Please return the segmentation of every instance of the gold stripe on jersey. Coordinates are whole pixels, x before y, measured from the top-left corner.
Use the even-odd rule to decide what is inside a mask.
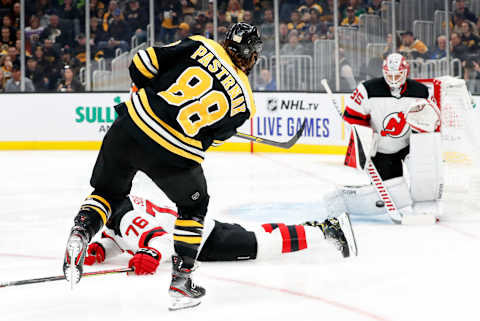
[[[98,213],[101,217],[104,225],[107,221],[107,216],[100,208],[90,205],[85,205],[81,207],[81,211],[83,209],[91,209]]]
[[[149,47],[146,51],[151,60],[153,65],[156,69],[157,71],[159,68],[158,59],[157,59],[155,51],[153,47]]]
[[[214,41],[201,36],[192,36],[189,38],[202,43],[192,55],[191,58],[196,60],[204,66],[220,80],[223,86],[230,97],[231,103],[231,116],[244,111],[248,108],[250,112],[250,119],[256,114],[256,108],[248,78],[244,72],[235,66],[231,59],[225,50],[221,45]]]
[[[202,142],[185,136],[179,132],[174,129],[166,123],[156,116],[152,110],[147,98],[145,90],[141,89],[139,92],[140,99],[144,108],[151,118],[152,118],[161,126],[180,140],[192,146],[202,149]]]
[[[183,243],[194,244],[200,244],[202,239],[202,237],[194,236],[180,236],[174,235],[173,237],[174,241],[185,242]]]
[[[111,212],[111,207],[108,201],[102,197],[97,195],[92,194],[88,196],[87,196],[86,200],[90,199],[94,199],[101,202],[105,207],[107,207],[110,212]]]
[[[140,117],[137,113],[136,109],[133,104],[131,100],[126,101],[127,110],[130,116],[134,123],[148,136],[153,140],[164,148],[173,153],[188,159],[190,159],[198,163],[202,163],[203,159],[202,157],[195,155],[180,148],[175,146],[169,142],[163,137],[155,131],[148,126]]]
[[[133,62],[136,67],[142,74],[144,76],[149,79],[152,79],[154,76],[154,74],[150,72],[144,64],[140,57],[139,53],[138,53],[134,56],[133,61]]]
[[[177,219],[175,223],[176,226],[189,227],[202,227],[204,226],[200,223],[194,220],[185,220]]]

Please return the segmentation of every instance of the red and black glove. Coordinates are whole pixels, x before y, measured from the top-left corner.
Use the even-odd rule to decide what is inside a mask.
[[[134,256],[129,262],[129,267],[133,267],[136,275],[140,275],[151,274],[155,273],[160,261],[161,257],[160,252],[155,249],[150,247],[141,248],[136,252]]]
[[[88,254],[85,258],[84,263],[86,265],[92,265],[96,263],[102,263],[105,259],[105,250],[102,244],[98,243],[99,242],[95,242],[91,244],[90,244],[88,248],[87,253]]]

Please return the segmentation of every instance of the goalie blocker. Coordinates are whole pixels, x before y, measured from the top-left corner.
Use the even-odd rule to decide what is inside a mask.
[[[435,222],[440,212],[438,201],[441,197],[443,186],[443,171],[441,149],[441,135],[438,131],[440,124],[440,112],[433,101],[425,99],[420,99],[408,109],[406,120],[412,129],[418,132],[410,134],[410,153],[405,157],[403,173],[403,177],[397,177],[385,180],[384,184],[402,216],[402,224],[414,223]],[[381,200],[373,184],[362,186],[345,186],[324,196],[324,200],[329,213],[342,213],[376,215],[387,213],[385,202]],[[369,127],[353,125],[350,140],[345,160],[345,165],[363,170],[370,156],[374,156],[376,152],[376,136]]]

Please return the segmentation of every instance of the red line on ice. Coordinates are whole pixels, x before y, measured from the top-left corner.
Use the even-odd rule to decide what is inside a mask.
[[[362,315],[371,319],[382,321],[388,321],[388,319],[352,306],[321,297],[308,294],[286,289],[273,287],[260,284],[252,282],[232,279],[214,276],[202,274],[212,279],[214,279],[244,285],[256,287],[297,296],[314,300],[320,301],[326,304],[345,310]]]

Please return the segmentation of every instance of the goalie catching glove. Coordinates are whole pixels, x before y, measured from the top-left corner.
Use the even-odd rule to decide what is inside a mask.
[[[130,259],[128,267],[134,267],[134,273],[137,275],[154,274],[159,264],[161,257],[160,252],[155,249],[150,247],[141,248],[137,251],[132,259]]]
[[[406,121],[412,129],[420,133],[426,133],[435,132],[439,130],[441,121],[440,115],[440,111],[435,102],[429,99],[418,99],[407,111]]]

